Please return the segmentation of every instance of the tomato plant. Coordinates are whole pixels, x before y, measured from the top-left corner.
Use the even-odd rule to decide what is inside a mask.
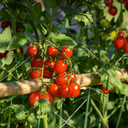
[[[51,0],[44,0],[43,4],[34,0],[1,0],[0,19],[1,24],[0,41],[0,90],[2,90],[0,94],[0,128],[30,127],[37,128],[54,128],[63,127],[67,128],[71,127],[82,128],[115,128],[124,128],[128,127],[127,123],[128,99],[127,73],[128,69],[128,49],[127,34],[128,30],[127,25],[127,11],[128,9],[127,0],[115,0]],[[101,82],[104,86],[100,86]],[[108,95],[103,95],[108,93]]]

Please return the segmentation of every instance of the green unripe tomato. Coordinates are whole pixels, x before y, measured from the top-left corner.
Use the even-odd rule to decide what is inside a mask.
[[[19,16],[20,19],[25,20],[27,17],[26,13],[23,11],[22,10]]]
[[[110,22],[106,19],[102,19],[100,22],[101,27],[104,28],[108,29],[110,26]]]

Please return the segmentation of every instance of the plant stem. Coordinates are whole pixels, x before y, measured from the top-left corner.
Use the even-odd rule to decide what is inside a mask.
[[[103,128],[109,128],[108,123],[108,119],[104,117],[103,117],[101,113],[92,99],[91,98],[91,103],[94,108],[101,119],[101,120],[103,124]]]
[[[60,117],[61,117],[59,121],[59,127],[61,128],[62,124],[62,107],[63,101],[62,103],[62,99],[61,97],[61,101],[60,112]]]
[[[40,104],[39,106],[39,116],[37,128],[40,128],[40,117],[41,113],[40,108]]]
[[[43,121],[44,127],[42,128],[48,128],[47,118],[47,114],[43,115]]]
[[[121,118],[124,107],[125,102],[126,98],[126,95],[124,95],[123,101],[120,112],[118,118],[116,126],[116,128],[120,127],[119,126],[119,125]]]

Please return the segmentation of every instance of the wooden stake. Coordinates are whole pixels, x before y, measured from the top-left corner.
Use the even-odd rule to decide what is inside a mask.
[[[20,95],[29,94],[41,88],[42,84],[42,81],[39,79],[34,79],[32,80],[16,81],[15,80],[16,85],[17,83],[18,89],[17,95]],[[98,85],[102,84],[99,82],[101,82],[98,72],[93,72],[95,73],[86,74],[82,74],[76,75],[77,77],[77,82],[81,87],[88,86],[91,84],[91,75],[89,74],[92,74],[93,78],[94,78],[93,85]],[[14,95],[16,90],[15,88],[15,84],[12,82],[6,82],[4,83],[0,83],[0,97],[5,97]],[[116,72],[118,75],[121,81],[123,82],[125,81],[124,77],[128,78],[128,74],[127,70],[123,69],[118,69],[120,70],[116,70]],[[50,83],[53,83],[54,82],[56,78],[48,79],[50,78],[44,78],[44,84],[45,86]]]

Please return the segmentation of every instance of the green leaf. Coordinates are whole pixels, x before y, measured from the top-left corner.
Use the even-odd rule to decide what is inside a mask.
[[[34,114],[35,113],[31,113],[28,117],[28,122],[33,126],[31,127],[36,127],[37,125],[37,120]]]
[[[36,3],[32,8],[33,11],[30,11],[32,12],[28,14],[28,19],[29,17],[32,22],[36,16],[37,19],[37,16],[40,20],[42,9],[42,7],[40,3]]]
[[[0,52],[3,53],[6,51],[9,44],[11,40],[11,32],[10,27],[6,27],[8,28],[5,28],[3,32],[2,33],[1,35],[0,33]]]
[[[48,99],[44,98],[43,97],[40,101],[41,105],[40,110],[43,114],[46,114],[50,112],[55,110],[53,106],[51,104]],[[39,114],[39,111],[38,112]]]
[[[39,17],[35,17],[33,22],[36,27],[40,21],[40,18]]]
[[[7,49],[7,50],[11,50],[19,48],[19,47],[24,45],[27,41],[25,34],[21,32],[14,34],[12,39]]]
[[[11,51],[6,55],[6,57],[2,59],[2,63],[8,65],[12,63],[14,57],[14,53],[15,52]]]
[[[122,83],[123,87],[123,89],[122,93],[127,96],[128,96],[128,85],[124,83]]]
[[[68,6],[66,6],[63,11],[65,12],[67,18],[68,17],[75,15],[77,13],[76,10]]]
[[[56,0],[45,0],[45,2],[48,8],[55,8],[56,6]]]
[[[86,27],[90,25],[91,23],[92,21],[93,23],[93,19],[91,13],[90,15],[88,11],[86,14],[82,13],[80,13],[74,16],[76,17],[74,17],[78,22],[82,22],[84,25],[84,27]]]
[[[37,106],[39,106],[40,102],[39,101],[35,101],[34,104],[35,108]]]
[[[8,118],[10,110],[10,108],[6,109],[4,112],[4,116],[3,114],[4,118],[5,122],[7,118]]]
[[[58,33],[59,34],[51,32],[48,37],[49,38],[51,38],[53,42],[60,45],[61,46],[65,46],[65,45],[69,46],[73,46],[77,44],[76,43],[73,39],[69,37],[64,34]]]
[[[16,118],[19,120],[23,120],[27,117],[26,116],[27,109],[25,108],[26,107],[20,104],[19,105],[17,104],[15,105],[13,105],[12,108],[14,110]]]
[[[108,53],[106,51],[102,50],[100,50],[100,58],[101,60],[104,64],[105,65],[109,64],[110,60],[108,56]]]
[[[102,68],[99,70],[99,74],[101,78],[101,82],[106,90],[110,90],[112,87],[117,94],[120,94],[118,93],[123,94],[123,88],[122,83],[119,78],[117,73],[115,72],[115,68],[113,67],[111,67],[106,70]]]
[[[50,128],[55,126],[55,121],[56,123],[55,116],[55,112],[54,114],[55,110],[55,109],[51,104],[47,98],[42,98],[40,101],[41,104],[38,108],[37,113],[38,115],[41,111],[44,115],[47,114],[48,116],[48,124]],[[39,111],[39,109],[40,109],[40,110]]]

